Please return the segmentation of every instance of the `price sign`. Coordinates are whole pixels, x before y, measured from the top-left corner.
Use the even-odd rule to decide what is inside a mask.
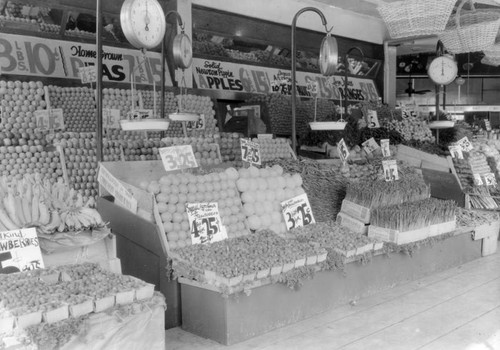
[[[486,186],[496,186],[497,184],[495,176],[493,173],[488,173],[483,175],[484,178],[484,182]]]
[[[119,180],[104,166],[100,163],[98,174],[98,183],[115,198],[114,203],[130,211],[135,214],[137,211],[138,204],[137,200]]]
[[[298,227],[302,227],[309,224],[315,223],[315,221],[310,204],[308,200],[307,194],[304,193],[291,199],[281,202],[281,206],[286,225],[288,230]]]
[[[109,129],[120,129],[120,111],[121,110],[117,109],[104,108],[103,111],[103,127]]]
[[[406,107],[402,107],[402,118],[404,119],[413,118],[417,117],[417,112],[414,110],[410,109]]]
[[[241,138],[240,141],[241,150],[242,156],[242,160],[249,163],[254,164],[261,165],[261,162],[260,147],[259,143],[255,142],[245,139]]]
[[[485,127],[486,131],[491,131],[492,129],[491,124],[489,120],[485,120]]]
[[[5,274],[19,272],[44,268],[44,265],[37,235],[35,227],[23,229],[0,232],[0,274]]]
[[[391,156],[390,147],[390,140],[388,139],[381,139],[380,142],[380,146],[382,151],[383,157],[389,157]]]
[[[209,203],[186,203],[186,210],[190,226],[191,238],[193,244],[205,244],[220,241],[228,238],[225,227],[222,225],[217,203],[213,202]]]
[[[205,128],[205,123],[206,121],[204,113],[203,115],[202,113],[197,121],[191,121],[187,122],[186,127],[189,130],[204,130]]]
[[[47,130],[63,130],[65,127],[64,120],[63,109],[49,109],[47,110],[38,110],[34,112],[36,123],[36,128],[42,131]]]
[[[367,127],[370,128],[380,128],[377,111],[368,109],[367,112]]]
[[[191,145],[181,145],[177,146],[173,146],[169,147],[159,148],[159,153],[161,157],[164,167],[167,172],[171,171],[198,167],[198,165]]]
[[[383,168],[385,181],[388,182],[392,181],[399,180],[398,168],[396,160],[385,160],[383,161],[382,162]]]
[[[346,161],[350,154],[346,144],[343,138],[339,141],[339,142],[337,146],[338,151],[341,161],[345,164]]]
[[[78,71],[82,84],[89,84],[97,81],[97,73],[96,66],[81,66],[83,67],[79,67]]]
[[[307,90],[312,96],[316,96],[318,92],[318,82],[316,81],[314,82],[308,82],[307,85]]]
[[[450,152],[450,154],[452,158],[463,159],[463,155],[462,150],[460,146],[453,145],[448,147]]]
[[[481,178],[480,174],[473,174],[474,181],[474,185],[479,186],[485,185],[484,184]]]
[[[380,147],[377,143],[373,137],[367,140],[362,143],[363,148],[367,154],[373,153],[376,150],[380,148]]]
[[[463,138],[456,142],[456,145],[460,147],[463,150],[461,151],[470,152],[473,148],[472,143],[469,141],[467,137],[463,137]]]

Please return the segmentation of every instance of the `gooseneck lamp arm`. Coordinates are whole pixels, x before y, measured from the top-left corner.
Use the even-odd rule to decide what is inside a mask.
[[[292,150],[297,153],[296,125],[296,93],[297,95],[296,86],[296,37],[295,33],[296,25],[298,18],[302,13],[310,11],[315,12],[321,17],[322,23],[328,33],[327,24],[326,18],[323,13],[319,10],[313,7],[305,7],[297,12],[294,17],[292,23],[291,51],[292,58],[291,69],[292,101],[292,141]]]
[[[364,60],[364,54],[360,47],[351,47],[346,53],[344,57],[344,100],[345,116],[347,119],[348,113],[348,77],[349,65],[348,60],[349,54],[353,51],[358,50],[361,55],[361,56]]]
[[[161,51],[162,60],[161,65],[161,98],[160,115],[161,119],[165,117],[165,77],[166,47],[165,43],[166,31],[162,40]],[[177,11],[173,10],[166,13],[165,18],[166,19],[172,14],[176,14],[178,24],[183,32],[184,26],[182,19],[180,15]]]

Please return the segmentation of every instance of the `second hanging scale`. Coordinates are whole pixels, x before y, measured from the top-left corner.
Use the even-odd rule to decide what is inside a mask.
[[[122,6],[120,14],[120,20],[124,35],[131,44],[143,52],[143,61],[133,69],[131,76],[131,110],[129,118],[119,121],[123,130],[159,130],[164,131],[168,129],[169,121],[162,116],[157,116],[156,107],[157,103],[156,85],[153,80],[153,112],[136,108],[134,74],[144,64],[150,64],[146,56],[146,50],[154,48],[163,43],[166,31],[166,18],[171,14],[175,14],[182,32],[177,34],[173,41],[172,51],[176,68],[183,69],[182,78],[180,84],[179,108],[178,112],[169,114],[170,121],[181,121],[186,134],[186,123],[199,120],[200,115],[183,111],[187,88],[184,76],[184,70],[192,64],[192,46],[191,41],[184,31],[184,26],[180,15],[175,11],[171,11],[165,14],[158,0],[125,0]],[[165,61],[165,53],[162,49],[162,60]],[[164,78],[160,80],[164,85]]]

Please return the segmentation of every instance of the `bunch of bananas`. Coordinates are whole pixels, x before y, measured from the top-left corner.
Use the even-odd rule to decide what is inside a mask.
[[[91,198],[85,201],[82,195],[74,189],[70,189],[61,179],[54,184],[47,180],[42,180],[40,176],[25,175],[22,179],[9,181],[4,177],[0,177],[0,220],[0,231],[14,230],[26,227],[36,227],[39,232],[46,234],[52,234],[58,232],[78,231],[106,226],[100,215],[94,207],[96,202]]]

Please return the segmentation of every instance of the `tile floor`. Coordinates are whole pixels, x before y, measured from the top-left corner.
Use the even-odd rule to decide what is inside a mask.
[[[379,350],[405,349],[438,350],[500,350],[500,251],[493,255],[476,260],[455,268],[431,275],[421,279],[392,288],[357,301],[356,305],[344,305],[298,323],[271,332],[232,346],[224,346],[210,340],[204,339],[177,328],[166,330],[166,350],[248,350],[252,349],[267,350],[314,350],[318,349]]]

